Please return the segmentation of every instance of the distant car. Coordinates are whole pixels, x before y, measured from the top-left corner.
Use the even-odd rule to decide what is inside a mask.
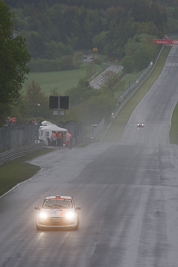
[[[137,123],[137,127],[144,127],[144,123]]]
[[[65,196],[58,195],[54,196],[48,196],[44,199],[42,204],[41,207],[35,207],[36,210],[40,210],[37,216],[36,228],[37,230],[41,230],[47,228],[71,228],[75,230],[77,230],[79,226],[79,213],[80,207],[75,207],[75,204],[72,197],[70,196]]]

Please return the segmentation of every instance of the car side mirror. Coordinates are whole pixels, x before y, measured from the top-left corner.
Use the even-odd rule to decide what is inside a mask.
[[[35,207],[36,210],[40,210],[40,207]]]
[[[75,207],[75,210],[80,210],[82,208],[80,207]]]

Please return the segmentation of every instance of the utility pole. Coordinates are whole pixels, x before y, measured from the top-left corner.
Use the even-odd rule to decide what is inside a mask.
[[[60,96],[58,96],[58,125],[60,128]]]

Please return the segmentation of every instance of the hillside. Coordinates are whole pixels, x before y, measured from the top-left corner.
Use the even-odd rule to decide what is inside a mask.
[[[82,6],[86,8],[90,8],[93,9],[97,8],[101,9],[105,9],[109,7],[123,6],[128,7],[132,7],[136,4],[139,4],[143,2],[143,0],[124,0],[126,1],[120,0],[73,0],[46,0],[48,1],[41,0],[35,1],[37,0],[31,0],[30,3],[31,4],[37,7],[47,4],[50,6],[51,6],[57,3],[66,5],[71,6]],[[11,6],[15,7],[19,7],[23,5],[24,4],[29,4],[29,1],[27,0],[15,0],[17,1],[11,0],[5,0],[5,3]],[[178,1],[176,0],[171,0],[173,1],[167,0],[156,0],[152,2],[160,3],[163,5],[171,6],[175,6],[174,7],[178,5]],[[150,1],[147,1],[147,3],[150,3]]]
[[[76,60],[73,55],[78,51],[82,51],[85,54],[97,47],[98,54],[104,54],[109,58],[113,58],[120,60],[126,56],[132,56],[133,62],[140,52],[139,50],[146,52],[149,46],[149,52],[146,56],[146,62],[142,65],[146,66],[155,53],[155,49],[150,41],[153,38],[162,38],[167,33],[173,33],[178,31],[178,4],[177,0],[173,1],[159,0],[152,1],[130,0],[123,1],[119,0],[89,0],[59,0],[35,1],[19,0],[15,1],[9,0],[5,0],[17,17],[17,26],[16,30],[26,39],[27,47],[32,59],[30,67],[32,71],[55,71],[60,70],[73,69],[77,67]],[[134,52],[130,49],[134,46]],[[143,34],[147,36],[142,38]],[[144,68],[141,65],[140,69]]]

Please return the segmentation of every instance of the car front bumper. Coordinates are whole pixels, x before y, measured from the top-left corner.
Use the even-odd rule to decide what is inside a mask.
[[[77,227],[78,223],[78,219],[76,218],[72,220],[69,220],[63,217],[50,217],[45,220],[41,220],[37,219],[37,224],[36,224],[38,228],[60,228],[73,227]]]

